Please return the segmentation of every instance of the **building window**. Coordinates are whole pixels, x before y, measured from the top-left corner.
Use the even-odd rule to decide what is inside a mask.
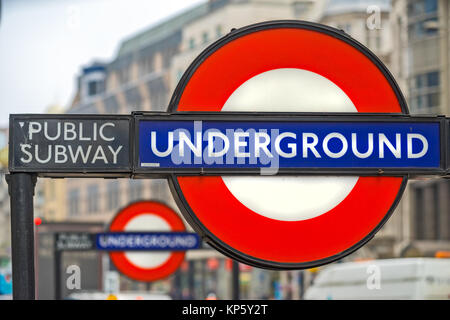
[[[419,240],[424,239],[425,235],[424,220],[425,213],[424,215],[424,193],[423,189],[419,187],[415,190],[414,194],[415,204],[414,202],[415,216],[414,222],[415,224],[415,237]]]
[[[431,93],[426,95],[426,107],[428,108],[432,108],[439,107],[440,103],[440,94],[438,93]]]
[[[440,71],[432,71],[426,73],[418,74],[411,78],[410,83],[410,93],[411,91],[410,99],[411,111],[423,111],[423,109],[436,108],[440,106]]]
[[[415,235],[415,239],[420,240],[450,240],[450,220],[448,217],[448,213],[450,209],[448,200],[450,197],[450,181],[445,179],[437,179],[429,183],[420,183],[415,185],[412,189],[414,219],[411,221],[414,225]]]
[[[189,41],[189,49],[194,49],[195,47],[195,40],[194,38],[190,38]]]
[[[434,87],[439,86],[440,83],[439,78],[439,71],[436,71],[432,72],[426,73],[427,83],[427,87]]]
[[[98,94],[102,92],[104,87],[103,82],[101,81],[89,81],[88,84],[88,96],[93,96]]]
[[[78,215],[79,213],[79,201],[80,203],[79,194],[79,190],[77,189],[73,189],[68,192],[68,212],[69,216],[73,217]]]
[[[429,72],[415,75],[412,79],[411,85],[411,89],[420,89],[438,87],[440,84],[440,72],[438,71],[431,71],[433,72]]]
[[[413,40],[417,40],[427,36],[437,35],[438,31],[438,0],[414,0],[408,2],[408,13],[409,19],[411,23],[408,27],[408,33],[409,39]]]
[[[119,190],[119,181],[113,180],[115,181],[112,181],[108,182],[107,189],[107,206],[109,211],[116,210],[119,206],[119,199],[120,195]]]
[[[438,0],[426,0],[425,3],[425,11],[426,13],[437,12],[438,4]]]
[[[424,80],[423,82],[424,78],[423,75],[419,75],[415,76],[415,78],[416,88],[419,89],[423,88],[425,86],[424,84]]]
[[[88,96],[91,96],[96,94],[97,89],[97,85],[95,81],[92,81],[88,82]]]
[[[99,211],[99,190],[98,185],[94,184],[93,185],[89,185],[87,189],[88,194],[87,197],[87,205],[88,213],[93,214],[91,213],[95,213]]]
[[[202,35],[202,42],[203,44],[207,44],[209,41],[209,36],[207,32],[203,32]]]
[[[420,111],[425,111],[424,109],[434,108],[438,108],[440,105],[440,94],[441,93],[437,92],[435,93],[431,93],[419,95],[410,98],[410,100],[411,110],[415,112],[417,111],[422,112]]]
[[[223,31],[222,32],[222,27],[221,25],[217,25],[216,28],[216,37],[218,38],[222,37]]]
[[[432,36],[437,34],[438,33],[438,29],[437,27],[438,23],[438,19],[436,18],[430,18],[424,20],[418,21],[412,24],[408,27],[408,34],[410,39],[415,40],[420,39],[426,36]]]
[[[408,15],[413,17],[416,16],[420,15],[433,13],[437,12],[438,8],[438,0],[410,0],[408,3]]]

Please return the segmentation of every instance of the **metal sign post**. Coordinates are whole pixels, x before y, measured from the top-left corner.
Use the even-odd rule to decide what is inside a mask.
[[[239,300],[240,298],[240,277],[239,262],[238,262],[234,260],[232,262],[232,299],[235,300]]]
[[[34,256],[34,223],[33,202],[34,190],[36,182],[36,175],[29,173],[12,173],[6,177],[9,187],[11,210],[11,237],[12,257],[13,299],[22,300],[35,300],[35,279]]]
[[[62,255],[63,251],[56,249],[55,245],[54,252],[54,276],[55,276],[54,280],[55,300],[60,300],[62,296],[61,291],[62,291],[61,286],[61,275],[62,259]]]

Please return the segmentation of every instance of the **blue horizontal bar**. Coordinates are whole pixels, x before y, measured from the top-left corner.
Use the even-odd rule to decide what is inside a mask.
[[[100,233],[96,234],[96,246],[98,250],[117,251],[181,251],[201,248],[200,247],[200,238],[196,233],[178,232],[114,232],[110,233]]]
[[[337,121],[310,122],[292,121],[228,121],[206,120],[201,121],[167,120],[140,120],[138,128],[138,169],[171,169],[208,168],[229,169],[268,168],[272,167],[293,169],[298,168],[402,168],[437,169],[442,168],[441,159],[440,122],[421,121],[366,121],[349,122]]]

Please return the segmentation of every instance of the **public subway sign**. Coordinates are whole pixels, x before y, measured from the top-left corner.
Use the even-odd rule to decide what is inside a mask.
[[[130,172],[131,166],[130,130],[131,120],[130,116],[66,115],[11,115],[10,122],[11,137],[10,150],[10,171],[39,172],[43,175],[50,173],[56,174],[61,173],[83,174],[92,173],[106,173],[125,174]]]
[[[59,232],[54,234],[54,246],[55,250],[62,251],[78,251],[91,250],[95,249],[95,242],[92,234],[83,232]]]

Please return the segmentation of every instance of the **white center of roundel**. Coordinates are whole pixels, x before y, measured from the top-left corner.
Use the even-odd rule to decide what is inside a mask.
[[[256,177],[222,176],[223,180],[230,192],[244,205],[256,213],[269,218],[286,221],[298,221],[316,217],[331,210],[346,198],[355,185],[359,177],[327,176],[278,176]],[[320,75],[306,70],[291,68],[283,68],[268,71],[255,76],[248,80],[235,90],[225,103],[222,111],[295,112],[357,112],[356,108],[346,94],[335,83]]]
[[[125,226],[124,231],[128,232],[139,231],[147,232],[156,231],[170,231],[171,229],[169,224],[165,220],[160,217],[153,214],[142,214],[130,220]],[[125,255],[130,261],[132,263],[138,267],[146,269],[149,268],[155,268],[165,263],[170,257],[170,252],[156,252],[152,253],[146,252],[125,252]]]

